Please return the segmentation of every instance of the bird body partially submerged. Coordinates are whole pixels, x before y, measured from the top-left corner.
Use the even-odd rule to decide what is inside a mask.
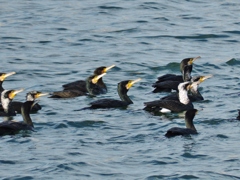
[[[200,56],[193,58],[186,58],[181,61],[180,66],[181,75],[169,74],[168,74],[158,77],[158,81],[157,81],[152,85],[155,89],[152,91],[155,93],[164,91],[168,91],[174,90],[178,91],[178,85],[183,82],[190,81],[191,79],[192,65],[195,60],[200,58]]]
[[[199,101],[204,100],[203,96],[201,94],[198,90],[198,88],[199,84],[203,82],[207,79],[212,77],[212,75],[207,75],[205,76],[196,76],[192,77],[191,82],[192,82],[191,85],[190,92],[189,90],[188,96],[191,102]],[[177,93],[173,93],[171,94],[161,98],[160,100],[173,100],[178,101],[179,99],[179,94]]]
[[[236,119],[239,120],[240,120],[240,108],[238,111],[238,115]]]
[[[92,95],[96,95],[103,94],[107,93],[107,87],[103,81],[102,78],[106,73],[109,70],[114,67],[116,66],[114,65],[107,67],[103,66],[96,68],[93,75],[89,76],[86,80],[79,80],[69,83],[63,85],[63,89],[62,91],[58,91],[52,92],[50,98],[71,98],[75,97],[88,95],[88,94]]]
[[[47,95],[46,93],[36,92],[37,91],[33,91],[27,94],[27,101],[21,104],[21,114],[23,118],[23,122],[13,121],[15,120],[4,121],[0,123],[0,136],[7,135],[13,135],[23,130],[29,130],[33,131],[34,130],[34,126],[32,120],[30,116],[30,112],[31,108],[35,105],[36,101],[33,101],[37,98],[41,96]]]
[[[179,93],[179,99],[177,100],[158,100],[147,102],[144,103],[145,107],[144,110],[148,111],[157,112],[163,112],[161,113],[170,112],[175,112],[177,113],[185,111],[191,109],[193,109],[193,105],[191,101],[189,100],[188,95],[188,91],[191,87],[191,83],[189,82],[183,82],[185,83],[180,83],[178,87]]]
[[[138,79],[134,80],[130,80],[122,81],[119,83],[118,84],[118,93],[121,100],[109,99],[110,98],[105,99],[101,99],[90,103],[91,106],[83,109],[89,109],[106,108],[117,108],[126,107],[130,104],[133,104],[132,100],[131,100],[127,94],[128,90],[132,87],[132,85],[141,80],[142,79]]]
[[[186,128],[174,127],[168,130],[166,134],[164,135],[167,137],[172,137],[182,135],[182,136],[194,134],[198,134],[198,133],[193,123],[193,120],[197,112],[197,110],[195,109],[192,109],[188,110],[185,114],[185,122]]]

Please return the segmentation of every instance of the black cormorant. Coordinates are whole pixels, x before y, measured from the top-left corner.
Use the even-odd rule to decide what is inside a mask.
[[[203,82],[207,79],[212,77],[212,75],[208,75],[206,76],[198,76],[192,77],[191,81],[191,83],[192,81],[191,86],[188,96],[191,102],[199,101],[204,100],[203,96],[201,94],[198,90],[198,88],[199,84]],[[179,100],[178,93],[173,93],[171,94],[161,98],[160,100]]]
[[[198,134],[196,129],[193,123],[194,116],[197,114],[197,110],[195,109],[191,109],[187,111],[186,110],[185,117],[185,122],[186,128],[172,127],[174,128],[169,129],[165,135],[167,137],[172,137],[180,135],[185,135]]]
[[[2,106],[4,110],[0,112],[0,116],[15,116],[16,114],[12,108],[11,107],[11,103],[13,99],[16,95],[17,94],[23,91],[23,89],[19,89],[21,90],[4,90],[1,94],[1,100]]]
[[[33,100],[40,96],[47,95],[39,92],[29,92],[27,95],[27,101],[23,103],[22,104],[21,109],[21,113],[24,121],[22,122],[15,121],[11,120],[7,121],[2,121],[4,122],[0,123],[0,136],[7,135],[13,135],[17,133],[22,130],[32,130],[33,132],[34,127],[33,123],[29,114],[31,109],[34,105],[36,102]]]
[[[130,80],[122,81],[119,83],[118,84],[118,93],[121,100],[110,99],[108,98],[104,99],[100,99],[96,101],[90,103],[91,106],[86,108],[81,109],[89,109],[106,108],[117,108],[126,107],[130,104],[133,104],[132,100],[131,100],[127,94],[128,90],[132,87],[132,85],[141,80],[142,79],[138,79],[134,80]]]
[[[100,79],[96,82],[95,83],[95,87],[98,86],[99,86],[97,93],[94,91],[96,93],[92,93],[92,91],[86,86],[88,86],[86,81],[88,81],[90,77],[94,76],[95,77],[100,76],[105,73],[112,68],[116,66],[114,65],[107,67],[103,66],[96,68],[92,76],[91,76],[85,80],[80,80],[76,81],[66,84],[63,85],[63,90],[61,91],[52,92],[50,98],[72,98],[74,97],[87,95],[88,93],[92,95],[96,95],[100,94],[105,93],[107,92],[107,88],[102,79],[103,78],[98,78]]]
[[[38,98],[42,96],[48,95],[50,93],[44,93],[37,91],[31,91],[29,92],[28,92],[26,96],[26,100],[28,101],[32,100],[33,101]],[[18,101],[12,101],[10,106],[13,111],[17,113],[21,113],[21,107],[23,103]],[[40,111],[42,107],[37,103],[34,103],[34,104],[31,109],[30,113],[36,113],[39,109]]]
[[[240,120],[240,108],[238,111],[238,115],[236,119],[239,120]]]
[[[188,95],[188,91],[191,87],[191,82],[182,82],[184,83],[180,83],[178,87],[179,93],[179,100],[157,100],[149,102],[145,102],[144,104],[145,106],[144,110],[154,112],[162,112],[160,113],[175,112],[177,113],[182,112],[191,109],[193,109],[193,105],[191,101],[189,100]]]
[[[180,64],[180,70],[182,74],[183,75],[168,74],[158,77],[158,81],[157,81],[152,85],[155,89],[153,91],[154,93],[164,91],[178,90],[178,85],[183,82],[190,81],[191,79],[192,65],[195,60],[200,58],[200,56],[193,58],[187,58],[182,60]]]

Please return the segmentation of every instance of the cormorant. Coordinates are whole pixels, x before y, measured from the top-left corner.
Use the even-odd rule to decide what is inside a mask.
[[[165,135],[167,137],[172,137],[180,135],[187,135],[194,134],[198,134],[196,129],[193,123],[194,116],[197,114],[197,110],[195,109],[191,109],[187,111],[186,110],[185,117],[185,122],[186,128],[172,127],[174,128],[169,129]]]
[[[191,81],[191,83],[192,81],[191,86],[188,96],[191,102],[199,101],[204,100],[203,96],[201,94],[198,90],[198,88],[199,84],[203,82],[207,79],[212,77],[212,75],[208,75],[206,76],[196,76],[192,77]],[[178,95],[178,93],[173,93],[171,94],[161,98],[160,100],[179,100]]]
[[[239,120],[240,120],[240,108],[238,111],[238,115],[236,119]]]
[[[81,110],[85,109],[89,109],[106,108],[117,108],[126,107],[130,104],[133,104],[132,100],[131,100],[127,94],[128,90],[137,82],[141,80],[140,78],[135,80],[130,80],[122,81],[119,83],[118,84],[118,93],[121,100],[109,99],[110,98],[104,99],[100,99],[96,101],[90,103],[91,106],[89,107],[84,108]]]
[[[21,113],[24,121],[23,122],[19,122],[11,120],[7,121],[2,121],[4,122],[0,123],[0,136],[7,135],[13,135],[17,133],[22,130],[29,130],[33,131],[34,130],[34,126],[30,116],[30,111],[36,102],[33,101],[38,97],[45,95],[47,95],[40,92],[33,91],[28,93],[27,94],[27,101],[23,103],[22,104],[21,109]]]
[[[188,95],[188,91],[191,87],[191,82],[182,82],[184,83],[180,83],[178,87],[179,93],[179,100],[157,100],[149,102],[145,102],[144,104],[145,106],[144,110],[149,111],[165,113],[168,112],[176,112],[176,113],[185,111],[191,109],[193,109],[193,105],[191,101],[189,100]]]
[[[47,95],[50,93],[44,93],[37,91],[31,91],[27,93],[26,98],[27,101],[30,101],[30,97],[32,101],[33,101],[38,98],[45,95]],[[21,107],[23,103],[18,101],[12,101],[10,106],[13,111],[17,113],[21,113]],[[40,111],[42,107],[37,103],[34,103],[34,104],[31,109],[30,112],[31,113],[36,113],[39,109]]]
[[[11,104],[12,100],[16,95],[17,94],[23,91],[23,89],[19,89],[21,90],[4,90],[1,94],[1,98],[2,106],[4,110],[5,111],[1,111],[0,114],[0,116],[15,116],[16,114],[12,108],[11,109]]]
[[[116,66],[114,65],[107,67],[103,66],[96,68],[92,76],[91,76],[85,80],[80,80],[76,81],[66,84],[63,85],[63,91],[60,91],[52,92],[50,98],[72,98],[74,97],[87,95],[89,93],[92,95],[96,95],[100,94],[105,93],[107,92],[107,88],[103,81],[101,77],[99,79],[96,83],[95,81],[95,86],[99,86],[99,91],[96,93],[92,93],[92,91],[86,86],[88,86],[86,81],[88,81],[90,77],[94,76],[95,77],[100,76],[103,74],[105,75],[106,72],[112,68]]]
[[[107,93],[107,88],[105,84],[102,79],[103,76],[107,74],[105,73],[104,73],[100,75],[93,75],[87,78],[86,83],[86,87],[88,91],[89,94],[93,96],[100,95],[98,94],[103,94]]]
[[[191,79],[192,65],[195,60],[200,58],[200,56],[193,58],[186,58],[181,61],[180,66],[180,70],[182,74],[183,75],[168,74],[158,77],[158,81],[157,81],[151,86],[155,88],[153,91],[154,93],[164,91],[171,91],[172,89],[177,91],[179,83],[180,83],[192,80]]]

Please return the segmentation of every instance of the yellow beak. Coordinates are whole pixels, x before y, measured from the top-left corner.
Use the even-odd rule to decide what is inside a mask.
[[[214,76],[212,75],[206,75],[208,76],[203,76],[200,78],[200,82],[206,81],[205,80],[210,78]]]
[[[49,93],[40,93],[42,92],[38,93],[35,95],[35,98],[38,98],[42,96],[49,95]]]
[[[127,83],[126,88],[126,89],[130,89],[133,85],[134,84],[137,82],[138,82],[142,79],[140,78],[139,78],[135,80],[131,80]]]
[[[106,67],[103,71],[103,73],[107,73],[106,72],[116,66],[114,65],[110,65],[112,66]]]
[[[191,59],[188,64],[191,65],[192,65],[192,63],[196,60],[202,58],[199,56],[196,57]]]
[[[16,72],[9,72],[11,73],[6,73],[1,76],[0,79],[2,81],[3,81],[8,77],[14,74],[16,74]]]
[[[97,83],[99,79],[106,75],[106,73],[103,73],[103,74],[95,76],[92,80],[92,83],[95,84]]]
[[[24,90],[25,89],[20,89],[18,90],[12,90],[12,91],[9,95],[9,99],[13,99],[16,95]]]

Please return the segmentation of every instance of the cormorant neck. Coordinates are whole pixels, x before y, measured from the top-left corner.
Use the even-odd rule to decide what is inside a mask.
[[[183,80],[184,82],[189,81],[192,79],[191,75],[192,69],[192,65],[186,65],[183,70],[182,72]]]
[[[32,120],[30,116],[30,111],[32,106],[34,102],[35,101],[26,101],[26,102],[22,104],[21,111],[22,116],[25,123],[32,127],[34,127]]]
[[[3,86],[2,88],[3,81],[0,81],[0,92],[4,91]]]
[[[104,84],[106,83],[104,83],[102,78],[100,78],[96,84],[101,87],[104,88],[108,89],[107,88],[106,85]]]
[[[124,88],[123,90],[120,84],[118,87],[118,93],[121,100],[128,103],[129,104],[133,104],[132,100],[131,100],[127,94],[128,90]]]
[[[185,117],[185,124],[188,129],[193,129],[191,130],[197,131],[193,123],[193,119],[195,115],[196,114],[189,116],[190,117]]]

